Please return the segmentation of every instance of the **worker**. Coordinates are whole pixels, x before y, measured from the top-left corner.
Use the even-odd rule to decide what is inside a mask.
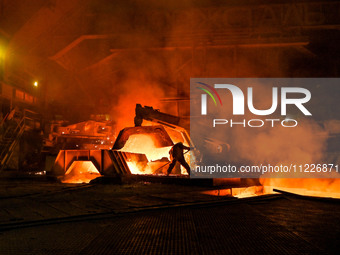
[[[169,152],[170,156],[171,162],[167,171],[167,175],[169,175],[174,167],[177,161],[184,167],[189,175],[190,175],[190,168],[186,161],[185,160],[183,151],[185,150],[190,151],[190,148],[186,146],[184,146],[182,142],[179,142],[174,145]]]

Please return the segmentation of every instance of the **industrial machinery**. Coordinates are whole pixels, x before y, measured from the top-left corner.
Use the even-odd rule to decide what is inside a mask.
[[[193,163],[200,160],[199,150],[197,150],[191,140],[188,132],[189,128],[189,120],[161,112],[153,107],[137,104],[135,111],[136,114],[134,119],[135,127],[128,127],[121,130],[111,150],[60,150],[53,167],[53,173],[67,182],[69,178],[73,181],[86,179],[75,175],[82,175],[83,177],[89,173],[94,173],[93,178],[99,175],[138,174],[165,174],[170,160],[169,151],[174,144],[181,142],[186,146],[193,148],[190,153],[185,154],[186,161]],[[205,140],[207,146],[224,147],[229,149],[229,145],[207,138]],[[187,174],[185,170],[178,165],[173,172],[175,174]],[[86,178],[91,180],[91,175]]]
[[[135,126],[141,126],[143,122],[143,120],[149,121],[167,126],[174,128],[179,128],[189,130],[190,128],[190,124],[189,119],[187,119],[172,115],[160,112],[158,109],[154,109],[153,107],[147,106],[142,107],[142,105],[140,104],[136,104],[135,112],[135,116],[134,120]]]
[[[160,112],[160,111],[149,106],[142,106],[137,103],[135,110],[135,127],[123,129],[119,134],[113,148],[115,150],[144,153],[149,160],[147,166],[143,169],[138,168],[137,172],[135,166],[132,167],[136,173],[159,174],[166,174],[167,165],[170,161],[169,152],[172,146],[177,143],[180,142],[189,147],[193,148],[190,154],[188,152],[185,156],[186,161],[192,163],[198,159],[199,152],[196,150],[188,132],[190,126],[189,119],[183,118]],[[186,174],[186,171],[178,165],[173,172],[179,174]]]
[[[144,120],[145,125],[150,125],[149,121],[150,122],[160,124],[164,126],[169,134],[173,136],[173,140],[180,140],[185,145],[196,148],[194,149],[196,163],[197,162],[202,160],[201,156],[199,152],[201,146],[208,148],[212,155],[217,159],[224,156],[226,151],[227,153],[230,149],[230,146],[227,142],[204,136],[200,136],[200,141],[193,141],[189,135],[190,127],[190,119],[176,116],[160,112],[160,111],[149,106],[145,106],[143,107],[137,103],[135,111],[136,115],[134,121],[136,126],[141,126]],[[182,141],[181,136],[184,136]]]
[[[161,174],[165,172],[165,166],[170,162],[169,153],[170,149],[175,143],[182,142],[184,145],[194,147],[187,130],[179,125],[188,127],[182,119],[178,117],[163,113],[148,106],[143,107],[139,104],[136,105],[135,127],[128,127],[121,130],[111,150],[60,150],[53,167],[53,173],[58,176],[64,179],[67,175],[71,174],[71,168],[81,174],[90,171],[85,169],[96,169],[96,172],[103,175],[128,174]],[[185,173],[179,167],[172,172],[177,173]],[[75,170],[74,162],[76,162],[78,168],[85,168],[81,171]],[[80,164],[79,161],[83,161],[91,162],[91,164]],[[188,153],[185,158],[190,161],[190,156]],[[76,179],[73,174],[71,179]]]
[[[90,120],[72,124],[68,124],[64,121],[53,121],[45,125],[45,132],[46,136],[44,142],[44,151],[49,152],[52,154],[56,153],[60,150],[69,149],[90,149],[94,150],[103,149],[110,149],[112,146],[116,137],[115,127],[112,121],[98,120]]]

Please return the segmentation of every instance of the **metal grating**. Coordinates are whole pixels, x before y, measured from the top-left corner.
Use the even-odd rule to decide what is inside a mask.
[[[235,205],[211,208],[172,209],[140,215],[128,215],[114,222],[86,247],[79,254],[253,254],[323,254],[320,250],[285,228],[270,221],[265,217],[257,213],[245,204],[233,204]]]

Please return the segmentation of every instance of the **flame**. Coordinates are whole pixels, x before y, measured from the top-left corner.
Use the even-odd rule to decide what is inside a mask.
[[[61,181],[64,183],[88,183],[92,180],[100,176],[102,176],[101,175],[91,161],[74,161],[70,167]]]

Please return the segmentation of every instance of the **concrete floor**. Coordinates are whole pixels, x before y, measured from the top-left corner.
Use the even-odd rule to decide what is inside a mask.
[[[78,185],[13,180],[0,182],[0,254],[338,254],[340,250],[340,200],[313,200],[287,195],[270,195],[245,199],[212,196],[201,194],[207,187],[187,186],[172,184],[159,184],[144,182],[121,185],[106,184],[86,185]]]

